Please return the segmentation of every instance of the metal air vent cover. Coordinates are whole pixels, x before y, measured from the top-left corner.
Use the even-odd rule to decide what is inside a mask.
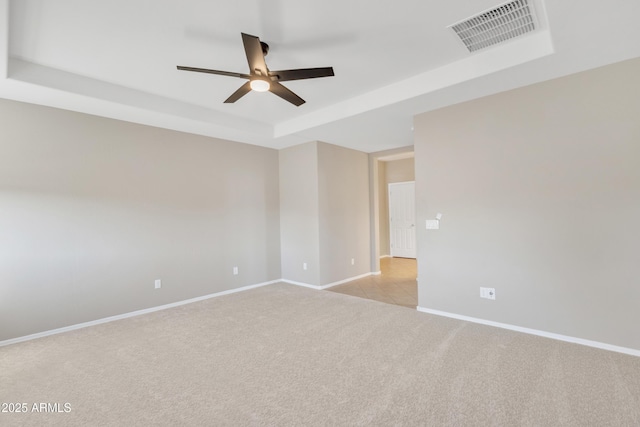
[[[533,31],[538,28],[533,6],[529,0],[516,0],[496,7],[450,26],[471,53],[472,52],[495,45]]]

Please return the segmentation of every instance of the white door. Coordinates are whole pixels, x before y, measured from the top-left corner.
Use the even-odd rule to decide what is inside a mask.
[[[416,258],[416,239],[415,216],[415,182],[411,182],[393,183],[389,184],[389,198],[390,246],[391,256],[409,258]]]

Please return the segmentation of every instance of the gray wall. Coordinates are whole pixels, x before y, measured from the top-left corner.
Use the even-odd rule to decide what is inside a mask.
[[[368,155],[362,152],[320,142],[318,146],[320,244],[320,282],[324,285],[370,272],[369,254],[370,250],[369,181]],[[355,259],[355,265],[351,264],[351,259]]]
[[[279,150],[280,176],[281,241],[282,249],[282,277],[286,279],[318,286],[320,282],[320,248],[319,231],[318,154],[317,141]],[[303,270],[303,263],[307,263],[307,271]]]
[[[633,60],[426,113],[415,118],[416,189],[419,224],[442,212],[441,230],[427,232],[422,225],[418,230],[419,266],[419,305],[428,308],[637,349],[640,349],[639,283],[640,271],[640,84],[640,60]],[[479,286],[496,287],[497,301],[479,299]]]
[[[0,100],[0,288],[0,340],[16,337],[280,278],[280,250],[278,172],[278,152],[274,150],[170,131],[45,107]],[[154,279],[162,279],[162,289],[154,290]],[[239,266],[240,275],[232,276],[232,266]]]
[[[381,161],[379,167],[379,172],[383,183],[380,187],[380,193],[379,197],[380,203],[380,252],[381,256],[386,255],[390,255],[390,242],[388,194],[388,184],[392,183],[414,181],[415,179],[415,173],[414,158],[408,158],[399,160],[385,161]]]

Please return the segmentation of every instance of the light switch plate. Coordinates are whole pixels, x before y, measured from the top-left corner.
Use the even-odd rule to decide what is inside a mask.
[[[439,220],[426,220],[426,229],[429,230],[435,230],[439,229]]]

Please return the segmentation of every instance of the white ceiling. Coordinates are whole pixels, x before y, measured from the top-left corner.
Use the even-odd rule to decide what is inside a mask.
[[[354,0],[330,1],[286,0],[120,0],[98,1],[76,0],[0,0],[0,97],[24,101],[209,136],[277,148],[318,140],[370,152],[412,145],[412,116],[426,111],[494,93],[640,56],[640,26],[636,25],[640,4],[637,0],[533,0],[541,29],[521,38],[470,55],[447,26],[502,3],[498,0],[416,0],[376,1]],[[271,46],[267,60],[270,70],[334,66],[336,77],[284,83],[308,102],[301,107],[295,107],[270,93],[249,93],[233,105],[222,102],[244,82],[240,78],[176,71],[178,65],[248,73],[240,32],[255,34]]]

